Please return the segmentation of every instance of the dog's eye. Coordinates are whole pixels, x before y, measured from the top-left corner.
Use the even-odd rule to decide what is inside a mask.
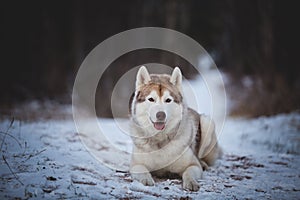
[[[168,98],[164,101],[167,103],[169,103],[173,100],[172,99]]]
[[[155,101],[154,98],[150,97],[151,98],[148,98],[149,103],[150,102],[154,102]]]

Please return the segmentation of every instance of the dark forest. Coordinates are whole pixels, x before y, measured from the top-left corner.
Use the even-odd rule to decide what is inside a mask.
[[[298,27],[299,13],[295,1],[267,0],[236,1],[232,0],[216,1],[189,0],[185,1],[146,1],[142,0],[122,1],[76,1],[11,1],[3,2],[1,8],[1,58],[2,62],[0,80],[0,87],[1,93],[0,100],[2,107],[9,107],[18,103],[35,99],[42,100],[54,100],[61,103],[71,103],[70,94],[77,70],[87,54],[97,45],[110,36],[129,29],[141,27],[163,27],[173,29],[188,35],[201,44],[212,56],[219,69],[230,75],[230,83],[226,88],[229,96],[236,101],[236,106],[231,113],[254,116],[274,114],[284,112],[288,112],[299,109],[300,95],[300,71],[298,60],[299,31]],[[145,51],[122,58],[122,62],[126,69],[141,62],[148,61],[164,62],[171,66],[179,62],[174,58],[169,58],[159,51]],[[108,81],[108,88],[104,88],[104,92],[111,89],[118,76],[116,75],[120,70],[120,62],[116,62],[118,67],[110,69],[109,79],[104,77],[104,81]],[[242,82],[246,76],[255,81],[251,88],[244,88]],[[183,71],[187,77],[192,77],[193,71],[187,68]],[[110,116],[109,110],[104,109],[101,113],[105,116]]]

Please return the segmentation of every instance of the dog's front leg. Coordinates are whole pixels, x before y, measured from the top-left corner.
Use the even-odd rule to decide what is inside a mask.
[[[183,173],[182,176],[183,184],[183,188],[192,191],[198,191],[200,187],[200,186],[197,181],[198,179],[202,178],[202,175],[203,171],[201,167],[195,165],[191,165],[193,166],[189,166]]]
[[[135,166],[131,167],[130,172],[133,180],[136,180],[147,186],[152,186],[154,185],[154,181],[148,169],[143,165],[133,165]]]

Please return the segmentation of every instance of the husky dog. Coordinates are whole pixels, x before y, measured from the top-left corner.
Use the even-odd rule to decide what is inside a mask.
[[[130,101],[130,113],[131,119],[130,123],[131,137],[134,143],[130,170],[132,178],[146,185],[153,186],[154,182],[152,175],[159,176],[164,176],[168,174],[176,174],[182,177],[183,183],[183,188],[192,191],[198,191],[200,187],[197,180],[201,178],[204,169],[213,164],[216,159],[221,156],[221,150],[218,145],[213,121],[209,118],[200,114],[188,107],[185,103],[182,91],[182,75],[180,69],[177,67],[173,70],[172,75],[160,74],[149,74],[146,67],[142,66],[137,73],[136,82],[136,89]]]

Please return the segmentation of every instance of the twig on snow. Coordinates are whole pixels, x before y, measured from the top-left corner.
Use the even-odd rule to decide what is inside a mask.
[[[22,185],[24,185],[17,175],[14,173],[6,159],[4,155],[2,155],[2,157],[5,163],[9,169],[10,171],[14,176],[18,182]]]
[[[40,154],[45,151],[47,150],[45,149],[42,150],[34,154],[30,154],[27,159],[22,162],[25,162],[29,160],[29,159]]]

